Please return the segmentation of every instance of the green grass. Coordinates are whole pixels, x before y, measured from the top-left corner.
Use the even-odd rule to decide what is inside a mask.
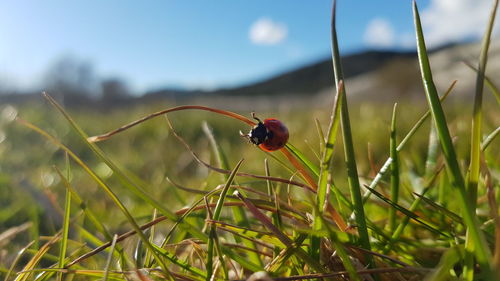
[[[343,81],[334,20],[332,31],[332,53],[337,91],[332,92],[332,103],[321,108],[296,108],[272,113],[290,129],[290,143],[281,151],[263,152],[239,136],[238,130],[247,131],[252,121],[246,118],[250,112],[233,113],[199,106],[175,107],[157,104],[105,111],[66,109],[48,96],[48,103],[21,105],[16,109],[20,118],[15,122],[11,117],[14,107],[0,105],[0,132],[7,137],[0,143],[0,275],[4,280],[163,280],[167,279],[202,280],[245,279],[259,270],[278,280],[310,279],[363,280],[369,275],[375,280],[495,280],[500,272],[500,218],[498,213],[500,160],[498,103],[484,103],[497,97],[482,92],[483,82],[497,94],[495,76],[486,70],[488,44],[494,13],[487,29],[477,69],[470,74],[478,76],[476,94],[470,101],[445,101],[447,94],[453,95],[453,82],[443,98],[435,87],[417,7],[414,2],[414,16],[420,67],[425,91],[418,102],[399,100],[397,106],[349,101],[348,82]],[[148,115],[134,126],[101,142],[89,142],[89,137],[107,132]],[[168,120],[162,117],[168,107]]]

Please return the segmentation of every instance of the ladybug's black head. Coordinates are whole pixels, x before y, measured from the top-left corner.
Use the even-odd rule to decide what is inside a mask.
[[[268,130],[266,128],[262,122],[259,122],[250,132],[248,135],[249,140],[253,143],[253,144],[258,145],[264,142],[269,136]]]

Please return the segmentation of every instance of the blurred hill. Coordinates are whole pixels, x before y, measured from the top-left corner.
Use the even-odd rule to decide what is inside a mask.
[[[225,88],[208,91],[164,88],[138,95],[130,95],[127,90],[126,83],[118,79],[108,79],[100,82],[100,87],[89,87],[90,74],[87,67],[73,67],[76,74],[64,79],[51,77],[48,91],[63,101],[66,106],[90,107],[115,107],[133,104],[165,102],[172,103],[201,103],[209,105],[223,105],[248,109],[248,103],[252,103],[252,108],[259,108],[266,105],[276,106],[275,102],[301,105],[306,101],[313,104],[323,105],[325,98],[330,97],[333,83],[333,72],[330,57],[325,59],[254,83],[232,88]],[[412,52],[380,51],[371,50],[342,57],[344,75],[346,79],[347,90],[351,100],[390,102],[403,99],[423,99],[421,83],[416,53]],[[444,46],[431,52],[430,59],[435,81],[439,90],[444,91],[455,80],[459,80],[454,93],[454,97],[462,97],[473,93],[475,81],[475,72],[465,65],[464,60],[475,66],[480,49],[479,43]],[[500,39],[491,43],[487,72],[494,81],[500,72]],[[38,99],[41,94],[37,93],[4,93],[0,95],[0,103],[21,103]],[[72,73],[67,63],[52,73]],[[98,95],[91,91],[97,88],[101,89]],[[72,83],[64,83],[67,79]]]
[[[316,93],[326,88],[331,87],[333,79],[333,72],[332,63],[330,58],[325,59],[278,75],[268,79],[251,84],[237,87],[204,92],[208,94],[232,96],[232,95],[247,96],[268,96],[286,94],[303,94]],[[365,52],[350,55],[343,57],[344,70],[344,75],[349,78],[365,73],[375,71],[383,67],[388,61],[397,59],[414,58],[416,54],[412,53],[388,51],[367,51]],[[182,92],[174,92],[168,89],[164,89],[147,93],[144,98],[153,97],[158,97],[182,94],[188,95],[199,94],[199,91]]]

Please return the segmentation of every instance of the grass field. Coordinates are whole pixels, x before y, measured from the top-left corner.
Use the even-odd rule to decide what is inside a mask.
[[[147,115],[174,106],[166,104],[145,105],[108,111],[64,109],[48,96],[44,102],[19,106],[1,105],[0,110],[0,275],[4,280],[238,280],[257,277],[289,280],[329,278],[339,280],[497,280],[500,269],[500,219],[498,212],[500,164],[498,92],[491,83],[484,93],[487,103],[482,103],[484,73],[478,72],[478,91],[468,100],[440,102],[431,75],[416,7],[415,16],[420,67],[425,88],[420,103],[401,101],[396,107],[390,104],[346,103],[350,93],[344,92],[336,39],[333,39],[333,63],[337,67],[335,101],[321,108],[292,108],[276,112],[256,112],[260,118],[276,117],[286,124],[290,132],[289,145],[279,151],[264,152],[239,135],[239,131],[248,132],[250,125],[223,114],[190,109],[163,114],[100,142],[89,142],[87,137],[102,134]],[[484,69],[490,33],[486,32],[478,69]],[[249,111],[237,113],[251,119]]]

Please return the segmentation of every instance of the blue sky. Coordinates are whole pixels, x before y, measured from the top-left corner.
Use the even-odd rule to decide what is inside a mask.
[[[168,86],[207,89],[248,83],[325,57],[330,53],[329,28],[331,0],[306,1],[302,0],[228,0],[210,1],[202,0],[140,1],[106,0],[67,1],[61,0],[0,1],[0,83],[19,89],[43,86],[43,75],[51,64],[65,56],[74,57],[78,60],[90,62],[98,77],[122,77],[137,92]],[[370,48],[411,48],[414,43],[410,0],[390,0],[370,1],[338,0],[338,29],[342,52],[350,53]],[[429,38],[429,44],[434,45],[479,36],[484,28],[477,27],[483,25],[490,5],[491,0],[420,0],[418,3]]]

